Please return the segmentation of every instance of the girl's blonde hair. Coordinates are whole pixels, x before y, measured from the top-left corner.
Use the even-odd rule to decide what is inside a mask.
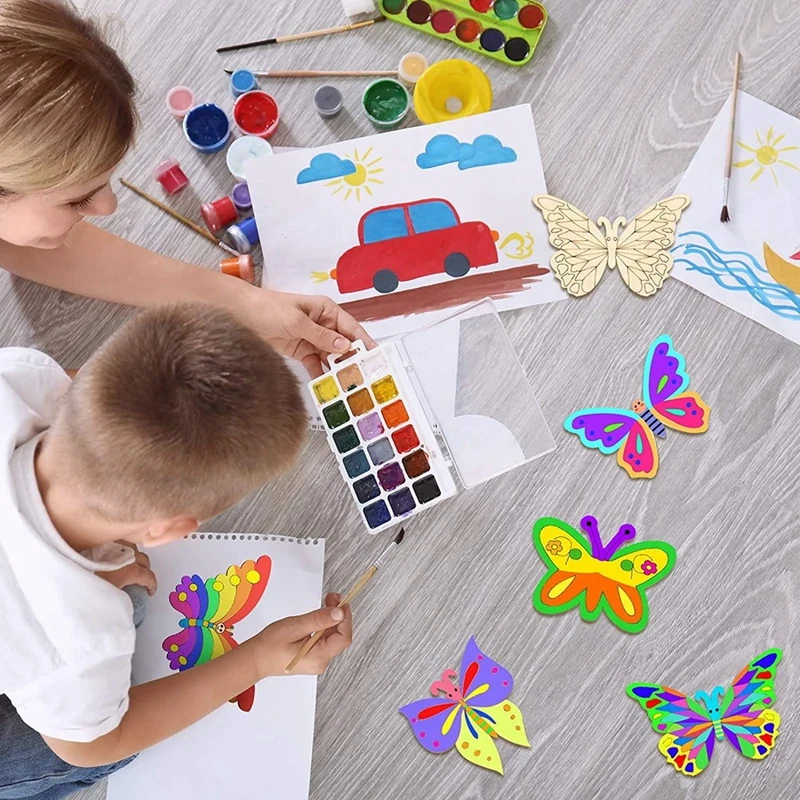
[[[60,0],[0,0],[0,196],[21,195],[86,183],[114,167],[123,157],[132,143],[137,119],[133,102],[135,85],[132,77],[119,57],[105,41],[95,23],[82,17],[71,3]]]

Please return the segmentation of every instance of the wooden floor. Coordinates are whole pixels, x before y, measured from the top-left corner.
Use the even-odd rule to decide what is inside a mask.
[[[800,648],[800,490],[797,428],[800,417],[800,348],[674,280],[653,300],[639,300],[611,274],[591,297],[503,315],[557,442],[557,452],[446,503],[417,520],[390,572],[357,602],[355,644],[320,682],[311,800],[576,799],[795,798],[800,774]],[[531,66],[519,69],[479,60],[493,82],[497,107],[532,102],[549,189],[593,215],[632,215],[673,189],[728,94],[734,50],[744,54],[743,88],[793,114],[800,114],[800,4],[795,0],[604,0],[551,0],[549,26]],[[150,169],[166,155],[181,158],[196,193],[179,201],[186,212],[231,188],[223,157],[195,157],[164,110],[164,92],[177,82],[190,84],[199,97],[231,105],[222,66],[290,68],[393,68],[405,50],[422,50],[431,60],[464,55],[454,47],[390,23],[336,37],[218,57],[213,47],[234,41],[346,23],[337,1],[169,0],[87,0],[92,12],[113,13],[121,48],[140,84],[142,128],[137,147],[120,173],[151,188]],[[587,625],[574,614],[546,619],[532,609],[530,595],[544,569],[530,542],[531,525],[542,514],[577,522],[587,512],[596,515],[607,534],[632,521],[644,537],[669,540],[679,551],[675,573],[651,592],[651,624],[641,635],[626,635],[603,620]],[[675,773],[657,752],[657,735],[623,689],[631,680],[659,680],[690,693],[728,681],[756,654],[774,645],[786,651],[776,688],[784,724],[777,748],[765,763],[749,762],[721,743],[707,772],[694,782]],[[662,331],[670,334],[686,357],[694,385],[713,408],[711,428],[703,437],[670,436],[657,480],[633,482],[608,459],[582,448],[560,425],[578,406],[634,400],[647,346]],[[533,749],[502,746],[505,778],[482,771],[452,753],[434,758],[419,747],[397,708],[423,696],[442,669],[456,667],[470,635],[515,675],[514,699],[523,710]],[[230,511],[208,528],[328,537],[326,586],[341,591],[383,545],[364,536],[323,437],[315,434],[299,469]],[[67,365],[81,363],[130,313],[123,309],[62,295],[3,275],[0,279],[0,343],[39,346]],[[370,132],[357,107],[364,81],[340,81],[348,111],[326,123],[312,109],[313,81],[269,82],[284,112],[276,144],[309,147]],[[110,229],[146,246],[205,265],[215,264],[219,254],[123,190]]]

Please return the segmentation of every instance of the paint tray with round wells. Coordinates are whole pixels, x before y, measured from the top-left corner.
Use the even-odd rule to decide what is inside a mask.
[[[533,0],[378,0],[378,8],[384,17],[446,40],[465,48],[513,66],[523,66],[531,60],[548,19],[546,8]]]
[[[530,384],[492,302],[486,299],[419,331],[399,336],[370,351],[357,341],[352,356],[329,358],[330,372],[308,383],[311,395],[321,415],[328,441],[364,525],[370,533],[379,533],[454,496],[462,485],[466,490],[556,449]]]

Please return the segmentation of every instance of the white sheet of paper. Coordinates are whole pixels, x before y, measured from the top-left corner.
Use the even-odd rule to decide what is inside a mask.
[[[229,703],[182,732],[140,754],[134,762],[109,778],[108,800],[171,800],[188,797],[198,800],[217,800],[221,798],[272,797],[284,800],[307,800],[311,767],[317,678],[306,676],[266,678],[257,685],[253,708],[246,713]],[[178,629],[180,614],[169,605],[169,594],[186,574],[207,578],[265,554],[272,558],[272,570],[265,593],[251,614],[235,626],[234,637],[241,643],[275,620],[313,610],[320,605],[324,560],[324,540],[307,541],[280,537],[229,535],[204,534],[205,539],[193,538],[147,552],[159,581],[159,591],[150,601],[146,619],[138,631],[133,666],[134,683],[143,683],[171,674],[161,643]]]
[[[465,297],[459,293],[459,278],[444,273],[445,256],[463,251],[471,267],[463,279],[535,264],[547,268],[552,253],[542,217],[532,204],[531,197],[546,190],[532,113],[528,104],[438,124],[416,127],[256,160],[247,175],[264,256],[264,286],[291,292],[327,294],[340,304],[376,298],[396,316],[365,323],[372,337],[382,338],[414,330],[453,313],[456,308],[483,297]],[[495,303],[502,310],[561,300],[567,297],[549,271],[518,292],[507,286]],[[448,307],[409,315],[401,295],[406,291],[446,283],[453,291],[444,300]],[[371,286],[375,271],[391,267],[399,277],[399,287],[382,295]],[[388,206],[399,206],[398,217],[372,218],[360,231],[360,222],[368,212]],[[409,204],[438,199],[449,202],[456,215],[441,205],[409,211]],[[343,276],[363,273],[363,290],[340,286]],[[437,136],[450,135],[450,147],[432,154],[429,144]],[[409,269],[431,259],[424,276],[410,277]],[[311,169],[311,158],[325,155],[324,164]],[[421,168],[416,159],[427,152],[427,168]],[[349,260],[339,260],[351,248],[359,248]],[[484,222],[481,231],[465,223]],[[476,146],[477,137],[494,137],[500,144],[484,138]],[[491,231],[498,235],[493,248]],[[337,279],[329,277],[336,268]]]
[[[692,203],[683,216],[673,253],[675,260],[673,276],[755,321],[800,344],[800,120],[744,92],[739,92],[729,201],[730,221],[724,224],[720,221],[724,169],[730,110],[730,99],[722,109],[680,183],[676,192],[692,196]],[[768,270],[764,252],[765,243],[775,252],[777,266]]]

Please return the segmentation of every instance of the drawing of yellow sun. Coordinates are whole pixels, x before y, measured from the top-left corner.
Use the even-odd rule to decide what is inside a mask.
[[[363,196],[373,196],[373,191],[369,184],[383,184],[383,181],[373,176],[384,172],[382,168],[376,166],[384,159],[380,156],[370,159],[373,150],[371,146],[360,157],[357,150],[354,150],[353,155],[345,154],[346,158],[350,159],[356,166],[355,172],[328,182],[325,186],[336,187],[332,193],[334,196],[344,191],[343,200],[347,200],[352,196],[359,202]]]
[[[740,147],[749,152],[754,154],[754,158],[752,158],[734,163],[734,167],[742,168],[757,164],[756,170],[750,179],[751,183],[757,181],[768,168],[777,187],[779,184],[778,176],[774,166],[778,164],[800,171],[800,166],[781,158],[781,154],[786,152],[800,149],[798,146],[777,147],[785,138],[785,133],[774,138],[774,130],[771,126],[767,132],[765,141],[758,130],[756,130],[757,147],[748,145],[741,141],[736,142]]]

